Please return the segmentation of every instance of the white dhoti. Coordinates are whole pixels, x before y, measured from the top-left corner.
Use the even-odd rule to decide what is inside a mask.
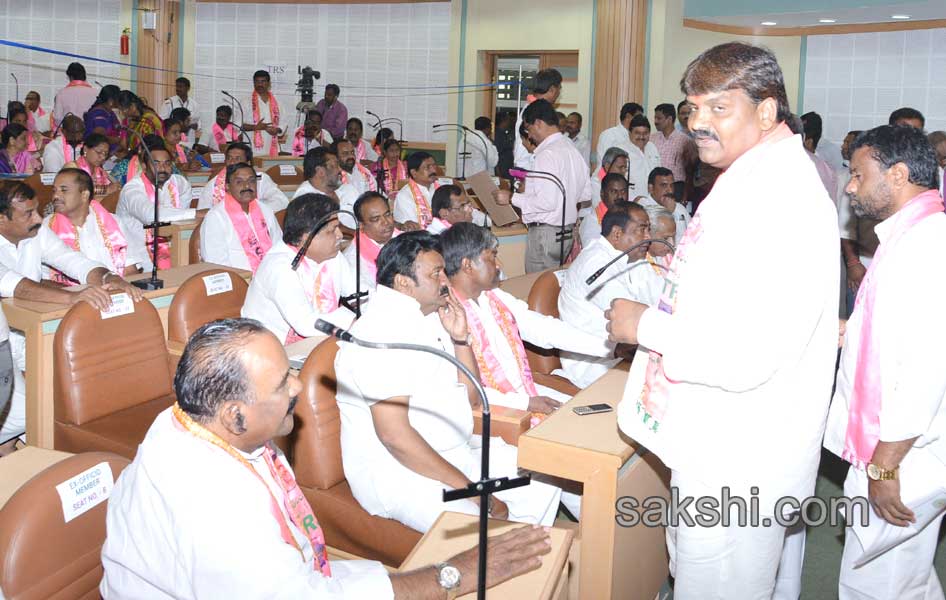
[[[368,472],[347,475],[353,494],[365,510],[373,515],[394,519],[420,532],[428,531],[442,512],[450,511],[479,515],[479,506],[470,500],[442,501],[442,492],[449,487],[439,481],[425,477],[406,468],[392,458],[390,462],[382,467],[377,465]],[[506,504],[509,510],[509,520],[532,524],[551,525],[557,513],[561,492],[559,488],[533,480],[528,486],[499,492],[496,496]],[[518,473],[516,447],[507,444],[497,437],[492,437],[490,447],[490,477],[515,477]],[[458,448],[442,454],[443,458],[466,475],[473,482],[480,478],[480,436],[472,436],[471,446]]]
[[[858,568],[853,568],[863,551],[861,544],[849,526],[846,530],[839,582],[839,600],[943,600],[944,592],[932,565],[942,521],[942,516],[928,525],[919,533]],[[946,467],[923,449],[913,448],[900,464],[901,499],[906,504],[931,492],[942,484],[946,475]],[[851,468],[845,480],[844,495],[849,498],[868,495],[868,479],[865,472]],[[870,519],[880,519],[872,510]]]

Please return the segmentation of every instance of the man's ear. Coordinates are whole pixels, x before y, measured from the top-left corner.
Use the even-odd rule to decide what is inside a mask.
[[[890,167],[886,175],[889,181],[891,186],[897,189],[901,188],[909,184],[910,175],[909,168],[904,162],[898,162]]]
[[[447,220],[446,215],[445,217],[446,209],[441,208],[438,212],[437,217],[443,220]]]
[[[767,132],[775,128],[777,124],[778,106],[777,100],[773,97],[769,97],[760,102],[756,109],[757,114],[760,126],[763,130]]]
[[[404,292],[413,288],[414,282],[411,278],[405,275],[401,274],[396,274],[392,282],[393,284],[393,288],[398,291]]]
[[[240,402],[230,401],[225,403],[220,412],[220,420],[222,425],[232,434],[238,436],[244,434],[247,429],[245,421],[244,404]]]
[[[461,260],[460,271],[468,272],[474,270],[474,263],[469,257],[465,257]]]

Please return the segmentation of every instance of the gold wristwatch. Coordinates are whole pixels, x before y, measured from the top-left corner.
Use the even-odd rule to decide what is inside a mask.
[[[898,478],[899,466],[892,469],[885,469],[873,463],[868,463],[866,470],[867,474],[870,479],[876,481],[881,481],[894,480]]]

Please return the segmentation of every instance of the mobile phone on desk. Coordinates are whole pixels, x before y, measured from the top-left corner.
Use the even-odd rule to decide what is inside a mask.
[[[595,404],[575,407],[572,409],[578,416],[583,416],[608,412],[612,411],[614,409],[608,404],[603,403],[599,404]]]

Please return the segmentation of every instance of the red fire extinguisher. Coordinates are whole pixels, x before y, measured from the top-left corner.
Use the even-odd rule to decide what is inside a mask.
[[[130,32],[130,28],[125,28],[122,33],[120,40],[120,52],[121,56],[128,56],[130,51],[130,38],[129,36]]]

